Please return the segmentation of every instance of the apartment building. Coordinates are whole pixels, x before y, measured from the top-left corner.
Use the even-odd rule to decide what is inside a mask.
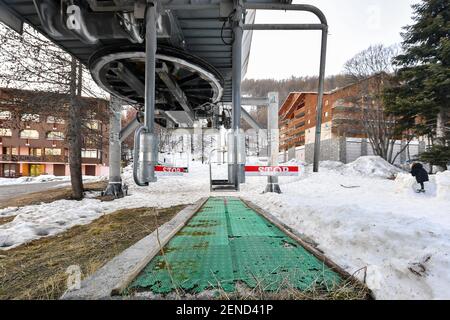
[[[0,177],[11,177],[49,175],[62,176],[69,175],[69,165],[68,160],[69,156],[68,145],[66,140],[67,118],[66,119],[68,97],[45,92],[0,88]],[[82,134],[83,138],[82,161],[82,169],[83,175],[106,175],[108,171],[108,123],[103,116],[108,106],[108,101],[100,99],[88,98],[82,98],[83,110],[83,116],[88,115],[83,122]],[[48,103],[54,105],[44,105],[42,101],[49,101]]]
[[[356,100],[380,90],[387,78],[385,74],[378,74],[342,88],[338,88],[332,91],[324,93],[323,102],[321,136],[321,160],[332,160],[347,163],[353,161],[360,156],[374,154],[362,124],[362,109],[356,106]],[[317,92],[291,92],[279,110],[280,146],[280,150],[284,155],[284,161],[295,158],[310,163],[313,157],[316,127],[317,106],[318,96]],[[410,158],[422,151],[425,147],[422,141],[413,141],[406,151]],[[402,149],[402,141],[398,141],[393,151]],[[406,161],[406,154],[397,158],[399,163]]]

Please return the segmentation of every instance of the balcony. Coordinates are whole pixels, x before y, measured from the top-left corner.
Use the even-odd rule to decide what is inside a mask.
[[[102,164],[102,160],[97,158],[82,158],[82,163],[85,164]]]
[[[47,162],[54,162],[67,163],[68,161],[68,157],[64,156],[50,155],[39,156],[25,155],[13,155],[4,154],[0,155],[0,161],[21,162],[34,162],[38,163]]]

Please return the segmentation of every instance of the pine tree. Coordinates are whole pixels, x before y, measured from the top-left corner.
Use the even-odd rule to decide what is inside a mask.
[[[433,164],[445,167],[450,160],[448,156],[450,149],[450,141],[448,124],[450,105],[450,6],[449,0],[424,0],[420,3],[413,5],[414,15],[414,23],[404,28],[402,48],[404,52],[395,58],[394,62],[399,68],[396,78],[398,85],[386,91],[385,97],[387,109],[389,113],[398,117],[403,130],[413,130],[415,134],[429,136],[432,146],[421,158]]]

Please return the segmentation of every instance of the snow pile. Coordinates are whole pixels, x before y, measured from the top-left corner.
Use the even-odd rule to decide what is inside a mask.
[[[436,194],[437,192],[437,197],[442,200],[450,199],[450,171],[443,171],[445,172],[440,172],[436,174],[436,183],[437,187]]]
[[[379,156],[366,156],[359,158],[355,161],[346,165],[345,173],[349,175],[356,174],[368,176],[373,177],[385,178],[389,178],[394,176],[402,171],[402,170],[392,165]]]
[[[51,203],[15,208],[7,208],[0,211],[0,216],[15,216],[14,221],[0,226],[0,249],[7,250],[40,237],[58,234],[76,225],[87,224],[105,214],[128,208],[155,207],[164,208],[182,204],[190,204],[209,194],[209,181],[208,166],[195,163],[191,163],[190,172],[186,177],[172,177],[166,176],[158,177],[158,182],[148,187],[137,187],[132,181],[132,167],[124,168],[123,180],[129,185],[129,192],[130,196],[110,202],[105,202],[87,197],[81,201],[59,200]]]
[[[262,194],[268,177],[248,177],[239,194],[224,193],[224,195],[239,196],[254,202],[317,243],[319,248],[329,257],[351,274],[355,273],[362,280],[366,274],[367,283],[378,299],[450,299],[450,197],[446,195],[450,187],[448,171],[430,179],[426,194],[412,193],[415,181],[413,177],[384,162],[377,157],[363,157],[349,165],[333,162],[322,162],[320,173],[312,173],[312,166],[306,166],[299,177],[279,177],[282,194]],[[123,178],[128,183],[130,196],[110,202],[103,202],[93,199],[85,199],[79,202],[63,200],[41,205],[0,210],[0,215],[17,215],[12,222],[0,226],[0,245],[5,250],[46,235],[54,235],[78,224],[85,224],[101,216],[124,208],[161,207],[193,203],[202,197],[209,196],[209,167],[193,161],[185,177],[159,177],[157,182],[148,187],[136,187],[132,181],[131,166],[124,170]],[[397,180],[380,179],[397,173]],[[430,192],[435,184],[438,189],[438,196]]]
[[[320,164],[320,168],[325,168],[323,169],[331,170],[339,172],[342,172],[345,167],[345,164],[341,162],[337,161],[321,161]]]
[[[407,195],[415,192],[416,180],[411,174],[405,173],[399,173],[396,178],[395,181],[395,185],[396,187],[395,192],[398,193],[403,193]]]
[[[400,173],[396,175],[395,184],[395,192],[401,194],[412,196],[417,196],[416,193],[420,188],[420,184],[417,183],[415,178],[409,173]],[[437,193],[437,182],[436,184],[437,177],[431,175],[429,178],[430,181],[424,183],[426,193],[418,196],[419,198],[428,197],[436,197]],[[444,190],[442,199],[445,200],[445,192]],[[445,188],[443,186],[443,191]],[[448,196],[447,199],[450,199]]]
[[[250,192],[250,186],[245,186],[244,198],[254,202],[269,211],[294,229],[312,239],[325,254],[352,274],[361,269],[356,276],[363,280],[367,266],[366,281],[378,299],[450,299],[450,210],[450,198],[438,199],[430,193],[424,194],[396,192],[400,180],[411,189],[411,181],[406,174],[401,176],[397,182],[391,180],[359,175],[344,175],[338,170],[323,170],[317,174],[309,172],[299,180],[286,183],[281,182],[282,195],[263,195],[256,191]],[[344,188],[340,185],[351,186],[355,188]]]
[[[43,175],[39,175],[41,176],[31,177],[31,176],[15,178],[0,178],[0,185],[14,185],[32,183],[56,182],[58,181],[65,182],[70,182],[70,176],[65,176]],[[83,181],[87,182],[91,182],[105,180],[107,179],[107,177],[99,176],[83,176]]]
[[[283,163],[283,165],[290,166],[295,166],[306,167],[307,165],[308,164],[300,160],[294,159],[292,159],[287,162]]]

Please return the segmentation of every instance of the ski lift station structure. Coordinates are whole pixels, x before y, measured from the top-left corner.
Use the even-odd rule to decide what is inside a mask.
[[[113,116],[110,121],[110,178],[107,192],[117,195],[123,193],[120,172],[120,144],[125,137],[135,131],[134,178],[137,184],[143,186],[156,181],[155,170],[157,163],[158,142],[155,132],[155,122],[163,127],[192,128],[195,120],[206,119],[215,129],[224,126],[230,129],[228,151],[231,157],[226,185],[238,191],[244,175],[245,161],[244,137],[240,130],[241,116],[254,127],[258,123],[242,108],[241,93],[241,81],[247,69],[253,32],[257,30],[321,30],[322,34],[314,163],[314,170],[318,171],[322,106],[328,27],[324,14],[316,7],[304,4],[291,4],[290,0],[57,0],[0,0],[0,21],[18,32],[22,32],[24,23],[29,24],[86,66],[99,86],[111,94]],[[317,23],[279,24],[255,24],[255,16],[259,10],[268,10],[310,12],[318,18]],[[120,125],[120,107],[122,103],[133,104],[142,114],[122,129]],[[231,105],[231,113],[224,112],[224,105]]]

